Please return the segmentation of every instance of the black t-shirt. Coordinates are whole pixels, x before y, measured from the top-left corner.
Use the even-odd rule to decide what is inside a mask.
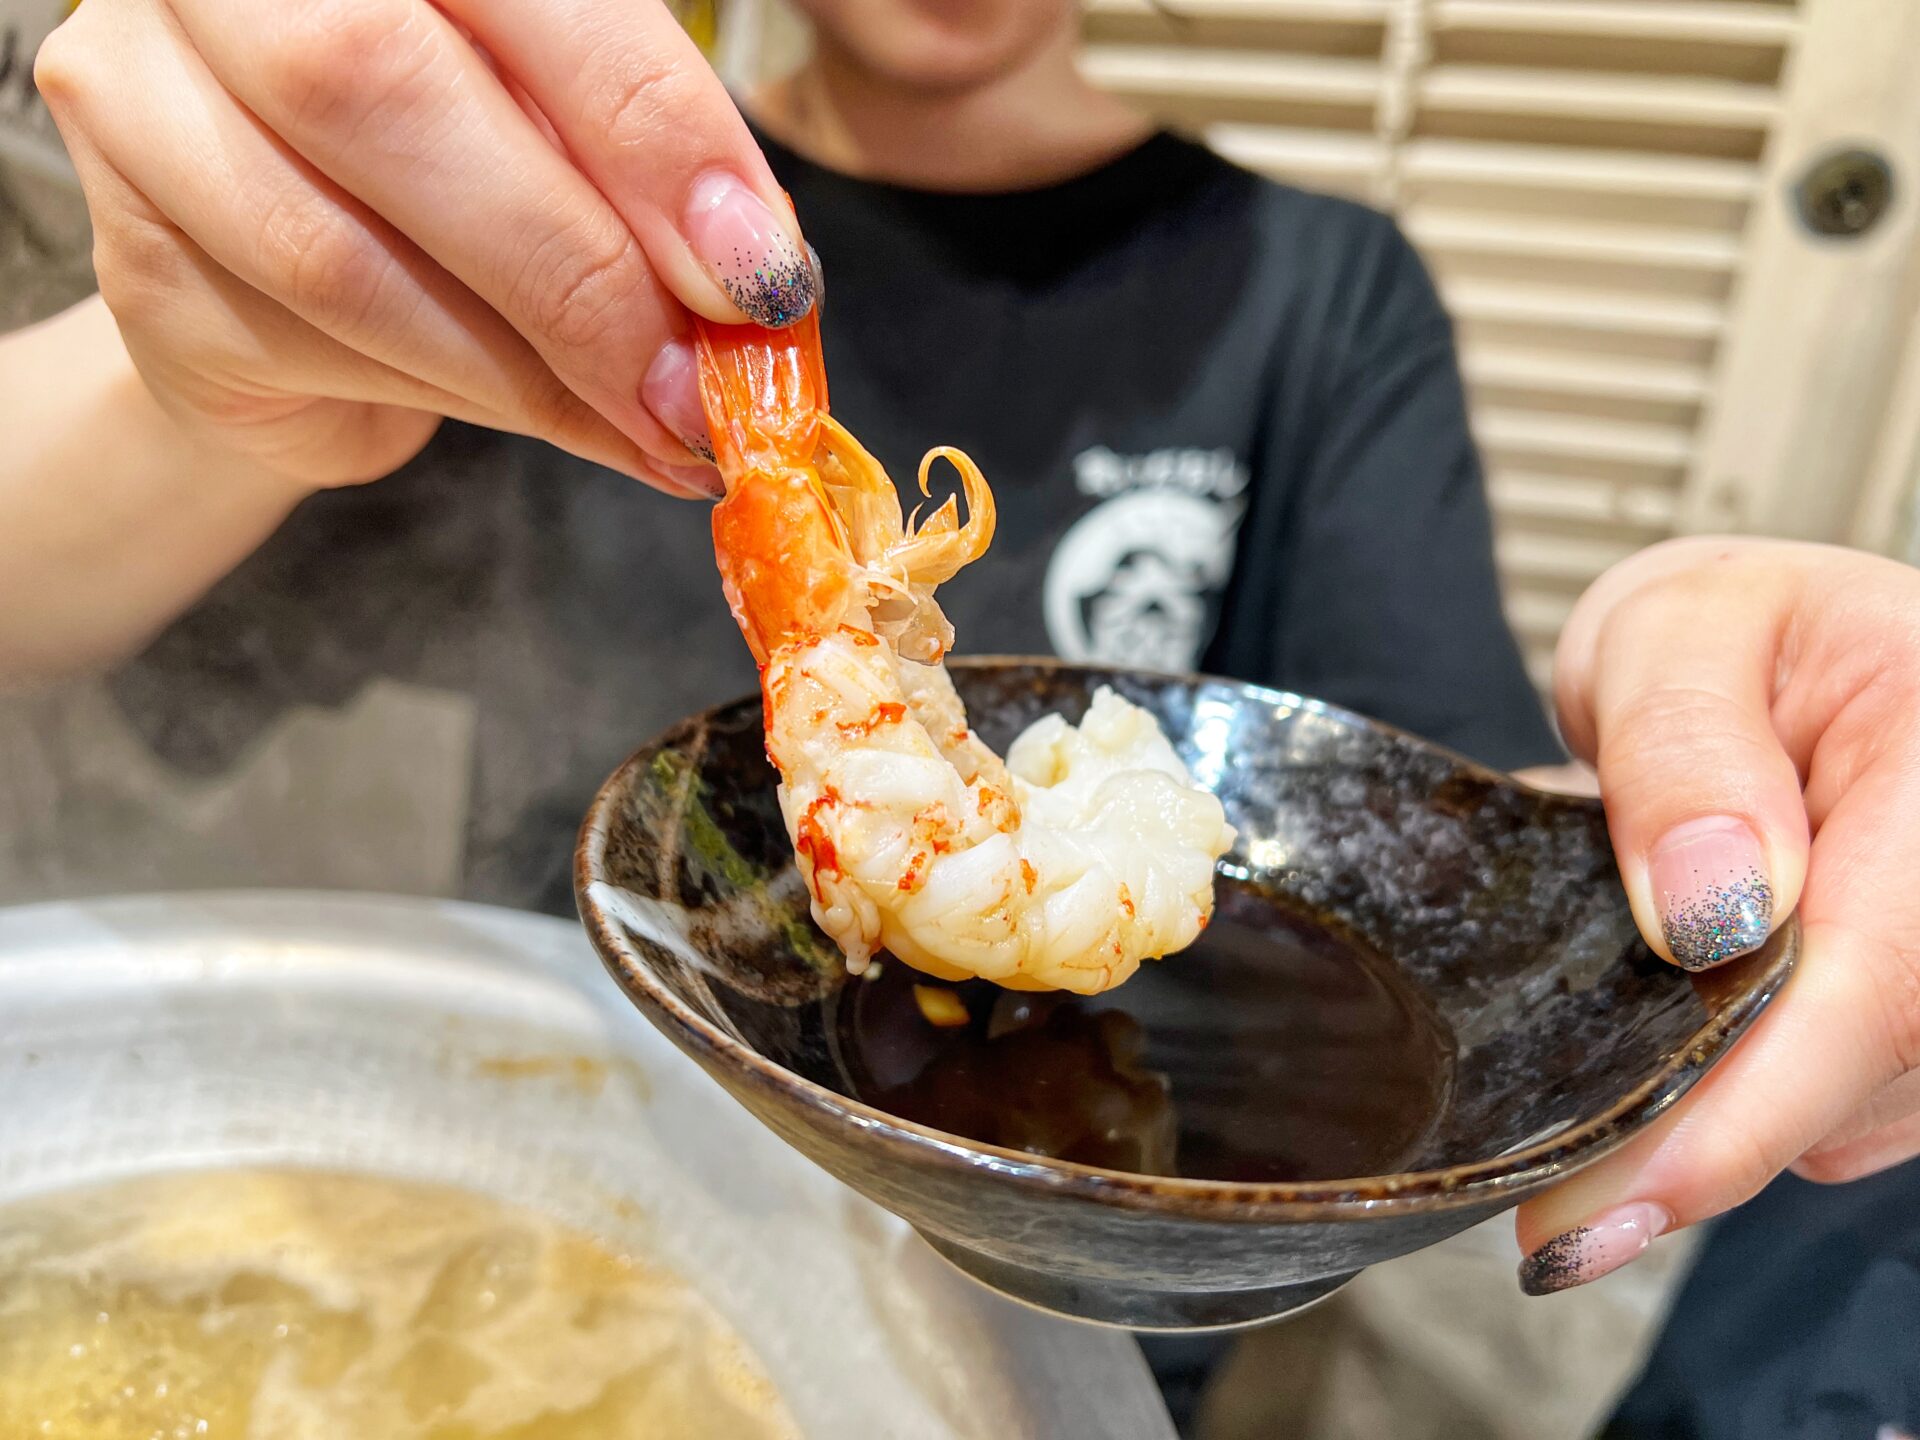
[[[1784,1174],[1753,1200],[1715,1222],[1642,1371],[1602,1434],[1602,1440],[1889,1440],[1920,1433],[1920,1160],[1841,1186],[1818,1185]]]
[[[1384,214],[1265,181],[1165,132],[1090,175],[1033,192],[984,196],[929,193],[852,179],[816,166],[762,137],[828,277],[823,321],[834,411],[899,478],[937,441],[967,449],[993,483],[1001,519],[993,552],[942,593],[964,649],[1014,649],[1220,673],[1311,694],[1389,720],[1504,768],[1560,758],[1500,610],[1481,472],[1468,430],[1449,321],[1416,254]]]
[[[1448,322],[1416,257],[1387,217],[1259,179],[1165,133],[1088,175],[1031,192],[982,196],[927,193],[846,178],[767,145],[827,275],[824,322],[834,412],[905,482],[929,445],[953,443],[971,452],[993,484],[1001,516],[993,551],[941,592],[963,652],[1043,653],[1223,673],[1319,696],[1389,720],[1505,767],[1559,755],[1499,609],[1482,481],[1467,428]],[[718,591],[705,506],[675,501],[542,445],[450,423],[414,463],[378,484],[315,495],[256,553],[90,700],[41,701],[14,742],[54,777],[57,803],[27,804],[0,863],[0,894],[28,895],[208,883],[330,884],[445,893],[566,912],[568,851],[593,788],[635,744],[684,714],[750,690],[755,675]]]

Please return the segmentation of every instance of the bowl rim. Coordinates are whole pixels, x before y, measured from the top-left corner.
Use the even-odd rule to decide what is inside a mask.
[[[575,895],[582,925],[616,984],[658,1027],[702,1064],[783,1107],[798,1107],[833,1128],[858,1135],[902,1162],[996,1178],[1032,1193],[1082,1199],[1113,1208],[1245,1221],[1350,1220],[1467,1207],[1535,1188],[1612,1150],[1678,1101],[1748,1028],[1778,993],[1796,967],[1800,938],[1799,916],[1790,913],[1760,950],[1730,963],[1740,968],[1766,966],[1755,982],[1709,1016],[1674,1056],[1604,1109],[1486,1160],[1399,1174],[1301,1182],[1245,1182],[1147,1175],[1043,1157],[950,1134],[888,1113],[790,1071],[708,1021],[663,984],[591,891],[604,879],[604,856],[612,815],[632,776],[674,736],[726,713],[760,705],[752,694],[710,707],[674,723],[637,748],[600,786],[580,830],[574,858]],[[978,655],[947,659],[949,670],[1050,670],[1227,688],[1262,704],[1306,710],[1360,729],[1396,738],[1446,758],[1475,778],[1572,808],[1599,809],[1600,801],[1538,789],[1411,732],[1314,697],[1223,677],[1066,661],[1053,657]]]

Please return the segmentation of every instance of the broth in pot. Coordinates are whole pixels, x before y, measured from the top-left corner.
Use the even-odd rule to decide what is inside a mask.
[[[357,1175],[290,1171],[221,1171],[147,1176],[0,1208],[0,1435],[19,1440],[625,1440],[795,1440],[800,1434],[753,1355],[695,1289],[663,1269],[540,1215],[459,1190]]]

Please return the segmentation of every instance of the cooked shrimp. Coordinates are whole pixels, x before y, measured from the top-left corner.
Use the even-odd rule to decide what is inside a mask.
[[[941,661],[954,637],[932,593],[988,547],[996,521],[993,498],[977,466],[957,449],[934,449],[920,465],[920,493],[937,458],[957,469],[968,512],[963,525],[954,496],[917,524],[903,519],[898,492],[877,461],[830,415],[816,319],[779,331],[700,324],[701,391],[727,493],[713,515],[717,559],[728,601],[761,669],[768,755],[780,774],[779,802],[817,920],[859,974],[881,948],[940,979],[985,978],[1007,987],[1096,993],[1125,981],[1142,962],[1190,945],[1211,917],[1214,864],[1234,840],[1217,797],[1197,788],[1151,716],[1103,687],[1079,727],[1050,715],[1016,740],[1005,763],[976,737]]]

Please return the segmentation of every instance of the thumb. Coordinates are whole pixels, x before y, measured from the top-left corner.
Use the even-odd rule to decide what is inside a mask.
[[[1754,590],[1736,582],[1739,568],[1702,564],[1697,552],[1691,567],[1655,576],[1619,597],[1597,588],[1568,624],[1555,670],[1562,725],[1571,745],[1595,761],[1618,866],[1639,929],[1653,949],[1688,970],[1705,969],[1758,947],[1798,900],[1807,865],[1808,826],[1798,767],[1774,729],[1770,706],[1787,606],[1756,604]]]
[[[1798,902],[1807,869],[1808,826],[1798,767],[1775,729],[1770,707],[1780,647],[1792,602],[1789,586],[1760,590],[1740,582],[1741,561],[1692,542],[1654,552],[1602,579],[1569,619],[1555,668],[1562,728],[1573,750],[1595,760],[1617,861],[1639,928],[1651,947],[1689,970],[1703,970],[1759,946]],[[1685,1102],[1619,1152],[1528,1203],[1519,1214],[1523,1287],[1536,1294],[1593,1278],[1636,1256],[1661,1231],[1693,1223],[1742,1200],[1822,1133],[1856,1080],[1847,1065],[1832,1065],[1812,1084],[1804,1062],[1860,1013],[1860,973],[1844,968],[1824,978],[1799,976],[1797,1005],[1777,1007]]]

